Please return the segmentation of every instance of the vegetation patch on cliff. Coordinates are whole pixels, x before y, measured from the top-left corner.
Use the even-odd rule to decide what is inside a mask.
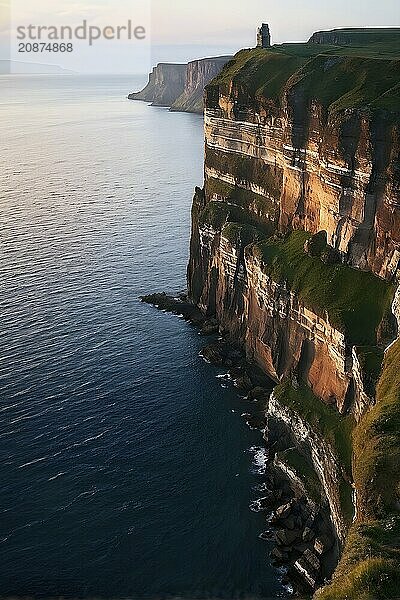
[[[273,229],[273,225],[267,222],[262,223],[257,216],[251,211],[244,208],[219,201],[209,201],[200,213],[199,218],[199,222],[200,226],[210,226],[216,231],[225,231],[225,237],[228,239],[235,237],[232,232],[235,228],[250,231],[250,229],[254,231],[254,235],[245,235],[242,240],[247,240],[246,245],[257,240],[262,240],[269,236]]]
[[[322,487],[317,475],[309,460],[295,448],[291,448],[277,453],[276,457],[277,461],[289,467],[301,481],[306,491],[307,497],[317,503],[321,502]]]
[[[277,209],[275,202],[266,197],[239,186],[234,186],[220,179],[213,177],[208,177],[205,183],[205,190],[207,198],[217,197],[217,199],[245,208],[250,211],[262,221],[274,221],[276,217]]]
[[[226,222],[228,216],[229,210],[229,206],[225,203],[217,201],[209,201],[201,212],[199,216],[199,222],[200,226],[208,225],[212,227],[215,231],[220,231]]]
[[[399,84],[400,70],[400,54],[398,46],[391,40],[376,45],[369,45],[366,39],[362,45],[360,35],[360,47],[313,44],[288,44],[276,45],[268,49],[241,50],[210,84],[210,107],[212,98],[216,97],[214,90],[218,88],[223,95],[229,95],[231,83],[238,90],[239,98],[245,94],[249,97],[260,99],[268,99],[273,102],[282,101],[285,94],[303,98],[306,102],[318,101],[326,108],[333,111],[366,107],[399,112],[400,88]]]
[[[274,237],[253,247],[253,252],[261,261],[265,272],[278,282],[287,284],[305,305],[324,317],[328,317],[330,323],[339,330],[344,332],[350,343],[357,345],[366,345],[375,346],[377,341],[377,330],[384,317],[389,313],[394,290],[392,285],[370,273],[351,268],[342,264],[326,264],[318,257],[313,257],[305,253],[304,248],[306,242],[311,237],[309,233],[302,231],[294,231],[284,239]]]
[[[299,415],[323,440],[328,443],[337,459],[342,471],[342,477],[339,483],[339,499],[344,520],[348,525],[352,522],[354,511],[352,498],[351,475],[352,445],[351,436],[355,421],[351,415],[342,416],[334,409],[328,406],[315,396],[309,387],[304,382],[294,387],[286,380],[274,388],[274,395],[280,403]]]
[[[310,388],[306,384],[300,383],[295,389],[289,381],[284,381],[274,388],[274,395],[280,403],[295,411],[317,432],[326,440],[330,443],[332,449],[337,456],[350,479],[352,451],[351,434],[354,425],[354,420],[352,416],[342,416],[334,409],[324,403],[314,395]]]
[[[354,475],[359,491],[359,498],[365,516],[384,516],[393,510],[400,498],[400,347],[400,339],[386,353],[382,372],[377,386],[376,405],[368,412],[364,416],[356,428],[354,435],[354,450],[357,458],[354,469]]]
[[[269,166],[262,160],[258,158],[220,151],[206,146],[206,151],[205,164],[223,173],[228,173],[232,176],[239,182],[251,182],[265,189],[272,199],[278,202],[280,198],[282,178],[282,174],[281,169]]]
[[[391,58],[374,58],[354,56],[342,56],[328,57],[324,55],[319,55],[305,65],[296,74],[292,80],[291,85],[305,96],[310,101],[316,99],[324,106],[333,111],[343,110],[349,108],[353,109],[368,106],[379,108],[398,110],[399,91],[398,84],[400,76],[400,60]]]
[[[281,93],[290,76],[305,63],[309,56],[317,53],[321,50],[314,46],[309,48],[304,44],[298,44],[304,51],[293,54],[285,53],[277,49],[280,47],[274,47],[268,50],[258,48],[242,50],[236,54],[233,60],[229,62],[217,77],[211,82],[210,86],[220,86],[223,93],[228,93],[231,81],[242,89],[246,89],[249,94],[258,95],[263,94],[272,99],[277,99]]]
[[[360,346],[356,348],[356,353],[359,361],[362,374],[363,382],[366,393],[371,397],[375,396],[376,385],[380,376],[384,355],[383,350],[375,346]]]
[[[251,243],[256,241],[263,237],[258,228],[248,224],[244,224],[235,222],[230,222],[225,225],[222,231],[222,236],[230,242],[233,246],[237,247],[239,246],[244,247]]]

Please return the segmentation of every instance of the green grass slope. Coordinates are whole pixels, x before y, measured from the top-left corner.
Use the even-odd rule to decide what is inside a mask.
[[[241,50],[225,67],[207,88],[212,96],[212,90],[218,87],[222,94],[228,94],[232,83],[244,93],[261,101],[269,100],[278,104],[285,92],[300,92],[306,100],[316,100],[329,110],[334,111],[349,108],[361,108],[382,109],[396,112],[400,111],[400,46],[398,33],[395,42],[391,36],[379,35],[376,42],[369,45],[370,36],[364,32],[358,32],[356,36],[359,46],[345,46],[310,43],[275,45],[268,49],[253,49]]]
[[[294,231],[284,239],[272,238],[253,247],[252,251],[262,261],[263,269],[277,282],[286,282],[288,286],[308,308],[312,309],[321,316],[327,315],[331,324],[345,333],[351,344],[376,346],[377,330],[381,322],[390,311],[394,290],[391,284],[370,273],[351,268],[342,264],[327,264],[317,256],[311,256],[304,251],[305,242],[311,238],[311,234],[303,231]]]

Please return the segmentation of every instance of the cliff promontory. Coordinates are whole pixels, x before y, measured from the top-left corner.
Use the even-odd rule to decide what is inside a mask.
[[[203,98],[205,86],[216,76],[231,57],[227,56],[197,59],[186,64],[179,64],[159,63],[149,76],[149,82],[142,91],[129,94],[128,98],[132,100],[141,100],[149,102],[156,106],[164,106],[169,107],[174,111],[203,113]]]
[[[298,455],[312,468],[322,487],[341,557],[331,583],[316,593],[321,600],[396,598],[400,585],[399,576],[400,504],[400,357],[399,353],[400,295],[400,59],[398,30],[339,30],[315,33],[307,44],[291,44],[240,51],[205,88],[205,148],[204,187],[195,191],[192,212],[192,227],[188,280],[190,299],[208,316],[217,320],[222,332],[244,348],[248,360],[258,366],[277,383],[267,409],[270,423],[285,427]],[[319,558],[300,548],[295,567],[319,587],[323,582],[307,572],[306,563],[315,571]]]
[[[149,81],[143,90],[129,94],[128,98],[132,100],[140,100],[152,103],[155,106],[163,106],[167,107],[171,106],[176,99],[182,94],[185,86],[186,70],[186,64],[181,64],[160,63],[155,66],[149,76]]]

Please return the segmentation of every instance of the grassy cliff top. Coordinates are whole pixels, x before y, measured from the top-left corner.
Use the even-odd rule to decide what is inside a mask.
[[[209,85],[209,90],[218,86],[221,94],[229,94],[232,83],[237,90],[261,100],[269,99],[279,104],[286,93],[300,93],[306,101],[317,100],[329,110],[368,107],[372,109],[384,109],[394,112],[400,112],[400,35],[396,37],[397,43],[389,34],[385,42],[382,33],[378,41],[369,44],[368,30],[356,31],[356,40],[360,39],[360,45],[346,46],[311,43],[302,43],[275,45],[267,49],[260,48],[241,50],[235,56]]]

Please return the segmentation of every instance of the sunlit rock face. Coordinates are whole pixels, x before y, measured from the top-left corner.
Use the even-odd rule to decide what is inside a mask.
[[[262,106],[251,112],[242,110],[244,121],[235,119],[234,89],[231,97],[221,97],[218,108],[207,108],[205,116],[206,146],[220,152],[237,154],[261,159],[273,171],[281,189],[279,201],[279,229],[284,231],[290,228],[304,229],[313,233],[323,230],[327,232],[328,243],[338,249],[346,263],[352,266],[371,270],[381,277],[390,278],[397,272],[400,256],[400,219],[398,154],[399,134],[397,126],[377,117],[367,117],[354,110],[330,118],[325,115],[322,107],[316,103],[304,108],[302,112],[298,110],[299,100],[294,93],[284,98],[284,106],[275,114],[268,114]],[[230,176],[222,173],[222,177]]]
[[[342,44],[340,32],[321,32],[305,47],[276,47],[241,51],[205,89],[205,160],[203,189],[196,188],[193,204],[188,283],[189,297],[205,314],[216,317],[225,336],[245,349],[248,360],[262,368],[278,385],[269,402],[268,418],[285,426],[298,450],[310,459],[324,491],[339,546],[344,543],[352,518],[363,519],[360,497],[368,493],[353,482],[354,458],[352,434],[356,422],[361,427],[375,403],[376,388],[385,351],[397,337],[400,323],[400,291],[395,292],[400,275],[400,121],[396,99],[391,96],[400,75],[400,62],[387,57],[367,59],[342,50],[318,53],[321,43]],[[339,442],[329,427],[340,429]],[[360,34],[352,32],[349,46]],[[326,427],[319,427],[324,417]]]
[[[342,412],[352,409],[358,419],[372,400],[365,390],[356,351],[343,331],[334,328],[328,314],[318,314],[283,284],[266,275],[249,247],[244,252],[243,240],[227,240],[223,233],[206,222],[199,223],[200,213],[210,204],[218,210],[217,203],[242,213],[233,217],[234,221],[245,220],[253,226],[263,225],[265,237],[275,231],[284,235],[293,230],[303,230],[314,234],[325,230],[327,242],[335,251],[340,262],[354,268],[370,271],[387,280],[394,280],[398,272],[400,255],[399,130],[397,121],[384,113],[353,108],[335,111],[329,110],[299,83],[300,75],[290,73],[278,99],[268,99],[268,90],[261,95],[253,91],[252,77],[256,77],[253,65],[243,82],[239,81],[240,74],[234,77],[218,77],[205,89],[205,188],[196,192],[193,210],[192,244],[189,268],[189,288],[193,298],[207,313],[216,313],[222,325],[241,340],[250,356],[277,380],[296,374],[304,377],[316,395]],[[340,67],[340,57],[317,57],[316,67],[324,74]],[[254,54],[248,64],[260,55]]]
[[[190,265],[190,288],[194,299],[209,313],[216,313],[222,325],[240,337],[250,357],[262,366],[276,381],[295,373],[305,377],[307,382],[316,395],[342,412],[352,403],[357,419],[364,412],[371,400],[363,390],[362,378],[354,349],[343,333],[331,325],[328,316],[318,315],[283,285],[266,276],[256,258],[248,250],[246,254],[207,224],[199,225],[196,221],[196,213],[211,200],[215,202],[219,198],[217,194],[198,191],[195,202]],[[281,198],[276,199],[276,191],[265,188],[265,182],[240,179],[233,173],[217,171],[214,164],[205,166],[206,188],[208,180],[218,180],[267,198],[275,208],[274,216],[269,215],[279,229],[299,228],[314,232],[326,230],[329,242],[338,248],[343,261],[364,269],[377,267],[379,275],[393,276],[397,250],[395,240],[385,232],[385,250],[372,254],[371,231],[367,236],[360,218],[356,220],[357,207],[356,192],[360,202],[367,197],[364,192],[354,191],[349,210],[352,216],[343,216],[338,184],[332,182],[338,176],[331,163],[318,169],[317,158],[312,159],[314,172],[307,176],[307,193],[301,201],[302,172],[287,155],[294,152],[287,149],[283,152],[273,150],[270,162],[277,185],[282,184]],[[227,121],[228,135],[218,138],[218,152],[223,148],[226,164],[227,146],[232,154],[234,144],[236,153],[245,144],[255,154],[254,140],[249,142],[249,124],[242,129],[235,122],[236,131],[232,133],[232,123]],[[221,129],[221,120],[206,114],[206,141],[211,140],[215,161],[216,137],[215,128]],[[256,205],[250,203],[248,208],[255,218],[259,216]],[[303,204],[303,213],[299,215],[299,201]]]

